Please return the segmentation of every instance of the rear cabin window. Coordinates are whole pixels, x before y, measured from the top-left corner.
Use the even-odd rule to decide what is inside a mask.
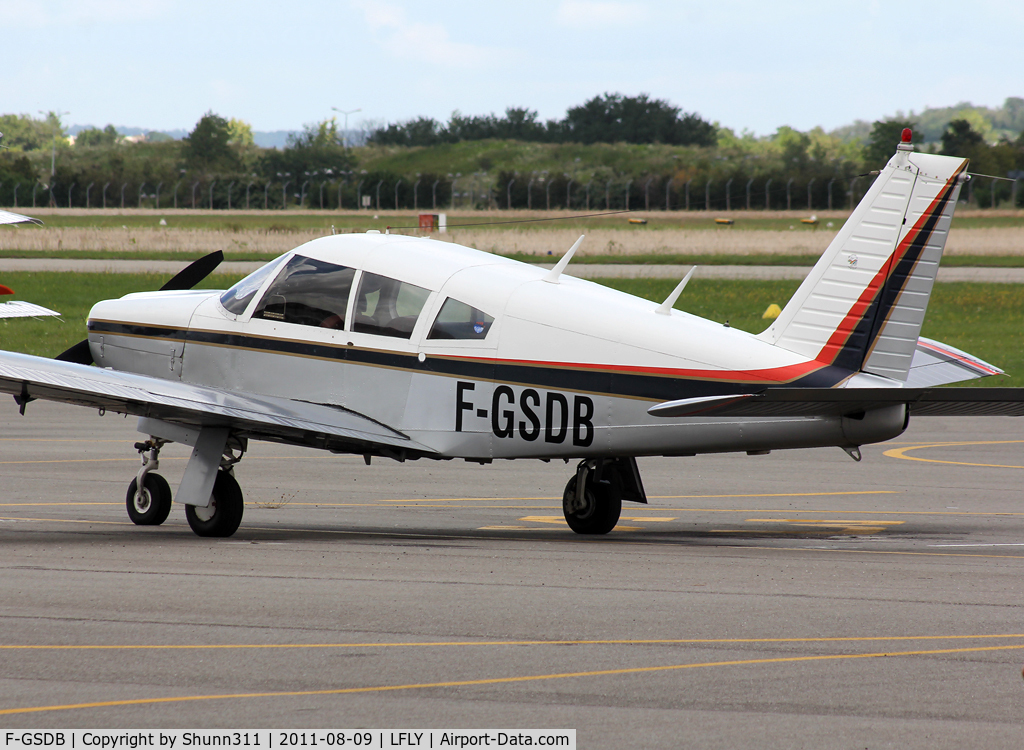
[[[296,255],[291,259],[268,289],[252,317],[322,328],[341,329],[345,327],[345,315],[354,275],[354,269]]]
[[[431,291],[420,287],[383,276],[364,272],[361,279],[356,299],[353,317],[352,331],[409,339],[415,326],[417,319]]]
[[[453,298],[447,298],[441,308],[428,335],[427,339],[481,339],[485,338],[495,318],[465,303]]]

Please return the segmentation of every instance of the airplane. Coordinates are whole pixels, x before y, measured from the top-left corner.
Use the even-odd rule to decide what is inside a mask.
[[[582,238],[549,270],[443,241],[375,232],[320,237],[280,256],[224,291],[194,290],[223,257],[217,252],[198,260],[158,290],[98,302],[87,317],[88,338],[53,359],[0,351],[0,390],[12,394],[22,414],[33,399],[47,399],[137,416],[142,465],[125,494],[128,515],[136,525],[162,524],[176,500],[199,537],[230,537],[241,523],[245,503],[234,470],[253,439],[398,461],[459,459],[486,464],[499,459],[576,460],[563,491],[563,512],[569,528],[580,534],[606,534],[616,526],[623,501],[647,503],[637,456],[680,456],[837,446],[859,461],[861,446],[895,438],[919,415],[1024,415],[1024,389],[933,387],[1002,371],[957,349],[919,336],[968,161],[958,158],[914,152],[907,129],[896,152],[771,327],[756,335],[672,309],[689,276],[659,305],[563,273]],[[176,493],[157,472],[161,448],[171,441],[193,447]]]
[[[33,303],[21,301],[9,301],[0,304],[0,319],[23,317],[33,317],[60,316],[60,313]],[[25,223],[42,224],[41,220],[0,209],[0,225],[12,225]],[[0,296],[14,295],[15,291],[0,283]]]

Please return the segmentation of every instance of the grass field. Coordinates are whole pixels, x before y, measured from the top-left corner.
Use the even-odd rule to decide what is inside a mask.
[[[748,230],[789,231],[790,225],[797,231],[825,230],[831,220],[837,230],[849,215],[848,211],[801,210],[785,211],[678,211],[646,211],[635,209],[628,215],[619,213],[581,218],[584,212],[507,210],[472,211],[440,206],[435,211],[428,207],[398,211],[270,210],[232,211],[193,209],[76,209],[72,210],[19,208],[18,212],[41,219],[48,228],[155,228],[163,218],[170,228],[236,232],[249,230],[274,231],[330,230],[332,224],[339,230],[384,229],[388,227],[417,227],[419,213],[446,212],[450,226],[486,224],[506,230],[531,231],[555,225],[589,229],[627,226],[629,217],[642,217],[649,223],[633,229],[641,231],[656,231],[665,229],[722,230],[713,220],[727,215],[735,221],[728,231]],[[1007,228],[1024,227],[1024,210],[958,210],[953,219],[953,228]],[[813,212],[820,220],[817,228],[799,223]],[[602,214],[602,209],[595,204],[592,214]],[[29,227],[4,231],[33,231]]]
[[[1024,285],[953,283],[936,285],[922,334],[965,350],[1008,371],[1008,375],[970,381],[964,385],[1003,386],[1024,386]],[[0,348],[52,357],[85,337],[84,321],[92,304],[98,300],[118,297],[130,292],[158,289],[168,278],[162,275],[46,273],[4,273],[4,283],[16,289],[19,297],[63,312],[63,319],[16,319],[0,321]],[[798,286],[798,281],[724,281],[695,279],[688,285],[676,308],[751,332],[759,332],[768,326],[761,316],[771,302],[783,306]],[[665,298],[676,284],[672,281],[614,279],[601,283],[657,302]],[[204,281],[201,288],[225,288],[238,279],[228,275],[213,275]]]

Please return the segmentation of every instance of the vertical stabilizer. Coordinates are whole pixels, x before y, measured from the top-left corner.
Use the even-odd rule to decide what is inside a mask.
[[[902,381],[906,381],[960,189],[966,175],[967,159],[915,153],[907,142],[898,149],[773,325],[759,336],[768,342],[827,364],[855,371],[862,370]]]

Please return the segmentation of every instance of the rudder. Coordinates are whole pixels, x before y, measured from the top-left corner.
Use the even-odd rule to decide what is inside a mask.
[[[901,145],[773,325],[759,336],[766,341],[822,362],[854,371],[862,370],[904,382],[907,378],[959,192],[966,175],[967,159],[915,153],[909,144]]]

